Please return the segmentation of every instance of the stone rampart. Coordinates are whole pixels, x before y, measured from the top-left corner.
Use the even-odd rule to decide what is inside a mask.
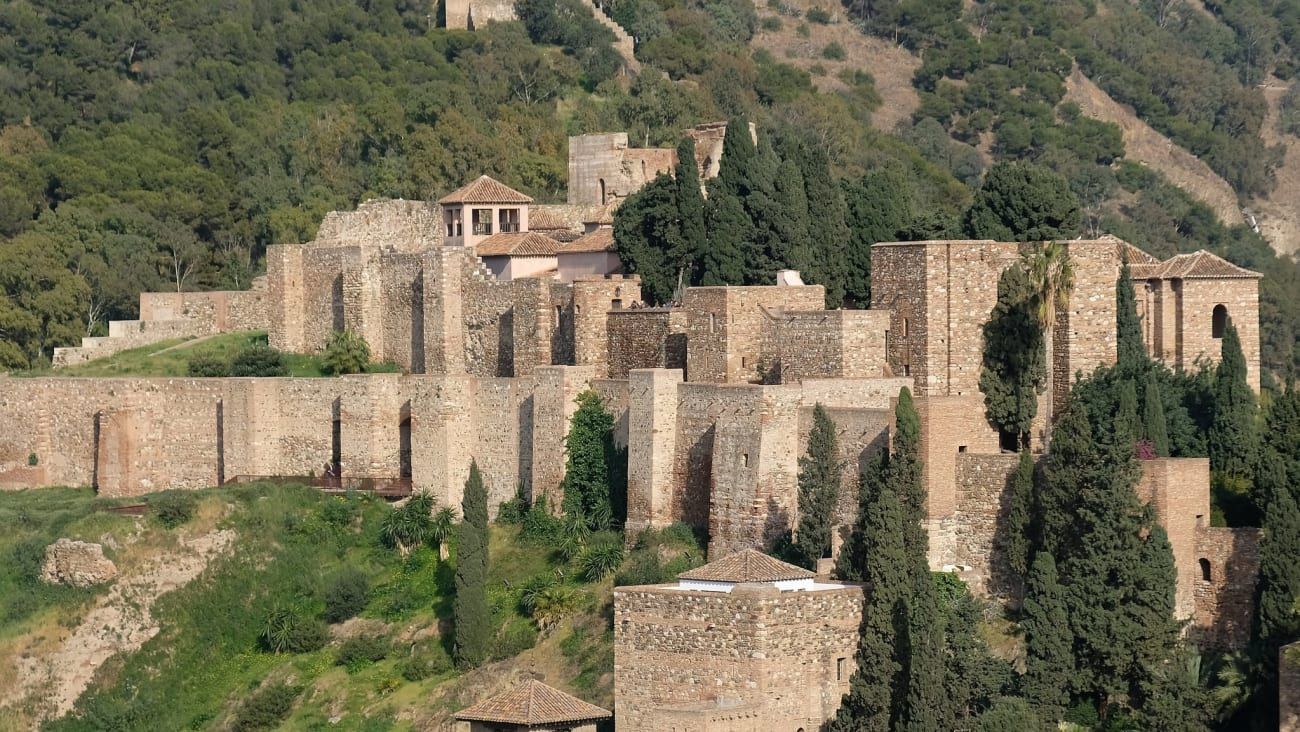
[[[1189,634],[1203,649],[1242,649],[1249,639],[1253,620],[1254,597],[1258,574],[1260,529],[1249,528],[1200,527],[1198,531],[1196,549],[1200,574],[1195,590],[1195,615]]]
[[[824,307],[824,288],[819,285],[800,286],[702,287],[687,288],[682,307],[687,313],[686,329],[689,346],[687,354],[687,373],[690,381],[746,383],[758,380],[758,368],[763,346],[763,331],[767,318],[764,309],[816,310]]]
[[[851,676],[861,614],[862,590],[856,586],[810,592],[779,592],[767,585],[740,585],[730,593],[686,591],[669,586],[622,587],[615,590],[615,701],[620,729],[654,731],[669,729],[674,721],[693,721],[744,714],[751,722],[745,729],[815,729],[838,708]]]
[[[761,332],[760,367],[764,380],[769,383],[795,382],[810,378],[866,378],[886,375],[885,344],[890,315],[887,311],[855,310],[825,310],[805,311],[760,309],[766,315]]]
[[[684,310],[669,308],[643,308],[610,312],[608,319],[608,375],[612,378],[626,378],[632,369],[685,369],[687,345],[685,332],[687,316]]]

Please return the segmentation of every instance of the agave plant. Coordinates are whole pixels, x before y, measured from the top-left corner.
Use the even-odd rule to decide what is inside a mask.
[[[448,533],[444,533],[441,539],[436,538],[435,520],[432,514],[435,502],[431,494],[427,492],[421,492],[413,495],[405,504],[389,513],[381,524],[381,538],[386,545],[396,549],[402,556],[406,556],[414,548],[421,544],[444,541]]]
[[[622,563],[625,555],[623,548],[619,543],[598,543],[583,551],[579,561],[584,577],[588,582],[597,582],[615,572]]]

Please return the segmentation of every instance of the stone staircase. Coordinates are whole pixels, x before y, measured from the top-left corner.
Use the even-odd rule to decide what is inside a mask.
[[[623,57],[626,71],[631,74],[638,74],[641,67],[634,55],[634,42],[631,36],[619,25],[605,13],[603,9],[591,0],[582,0],[591,10],[595,18],[614,33],[616,40],[612,47]]]

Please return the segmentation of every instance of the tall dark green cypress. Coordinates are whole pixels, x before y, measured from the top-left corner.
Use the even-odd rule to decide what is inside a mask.
[[[920,445],[920,422],[910,390],[905,387],[900,391],[895,407],[894,434],[887,478],[903,503],[905,512],[905,541],[909,556],[920,559],[924,569],[928,550],[928,541],[924,527],[927,500],[922,474],[922,467],[919,455]]]
[[[797,269],[803,272],[811,272],[818,258],[812,248],[809,236],[809,203],[805,193],[802,174],[795,161],[783,160],[778,167],[774,187],[774,206],[770,229],[767,234],[770,242],[768,246],[770,254],[780,267]]]
[[[695,144],[693,138],[686,136],[679,144],[677,150],[678,161],[675,168],[676,202],[679,219],[678,225],[679,247],[676,260],[679,272],[684,272],[683,281],[688,284],[695,283],[704,253],[707,247],[707,233],[705,216],[706,206],[701,187],[695,155]]]
[[[799,522],[794,545],[795,563],[809,569],[816,569],[818,560],[828,555],[831,547],[831,531],[839,491],[840,473],[835,423],[831,419],[823,406],[819,402],[815,407],[807,454],[799,460],[798,488]]]
[[[849,242],[848,211],[840,188],[833,178],[829,159],[824,149],[814,144],[799,145],[799,160],[808,208],[808,231],[814,258],[811,268],[812,279],[826,287],[827,308],[840,308],[844,301],[848,277],[846,252]]]
[[[1127,261],[1122,267],[1116,286],[1117,350],[1117,361],[1120,372],[1132,378],[1148,361],[1137,313],[1135,294]]]
[[[1036,555],[1028,579],[1021,624],[1024,634],[1026,647],[1025,670],[1022,682],[1023,693],[1040,711],[1043,717],[1054,720],[1059,718],[1069,704],[1071,684],[1074,672],[1073,642],[1064,592],[1059,583],[1055,560],[1050,552],[1042,551]]]
[[[717,192],[711,191],[706,208],[707,246],[699,263],[698,285],[707,286],[744,284],[748,270],[745,258],[747,243],[751,238],[753,227],[740,199],[721,187]]]
[[[903,717],[903,729],[909,732],[947,732],[953,728],[953,704],[945,684],[946,666],[945,620],[940,611],[931,574],[926,570],[919,576],[915,591],[905,600],[906,620],[904,627],[905,638],[900,644],[903,660],[907,670]]]
[[[1250,481],[1253,476],[1259,445],[1259,437],[1256,425],[1256,403],[1254,394],[1247,382],[1247,368],[1236,327],[1230,322],[1225,325],[1221,346],[1221,359],[1215,370],[1214,410],[1209,439],[1211,469],[1223,475]]]
[[[999,276],[997,301],[983,329],[984,347],[979,386],[985,397],[986,414],[990,423],[1002,433],[1016,435],[1021,446],[1026,445],[1033,420],[1037,413],[1038,396],[1046,388],[1046,352],[1043,331],[1031,309],[1032,282],[1024,266],[1016,265],[1008,268]]]
[[[900,231],[913,219],[912,203],[914,186],[910,174],[903,167],[891,165],[871,171],[859,181],[847,181],[841,186],[846,206],[846,218],[849,228],[849,238],[844,259],[846,299],[851,306],[866,308],[871,302],[871,246],[877,242],[897,240]]]
[[[1151,370],[1148,374],[1145,382],[1143,396],[1143,419],[1142,438],[1150,443],[1153,453],[1158,457],[1170,457],[1170,443],[1163,401],[1159,386],[1159,381],[1155,370]]]
[[[652,303],[665,303],[672,297],[677,281],[678,262],[670,254],[670,248],[684,246],[679,243],[682,237],[678,227],[677,185],[673,179],[661,174],[626,199],[615,213],[614,228],[615,250],[626,272],[640,276],[643,296]]]
[[[1007,566],[1018,582],[1023,583],[1029,570],[1030,563],[1033,515],[1035,503],[1034,460],[1028,449],[1021,451],[1017,468],[1011,479],[1010,486],[1009,506],[1004,544]]]
[[[1138,403],[1136,385],[1132,378],[1123,378],[1119,384],[1118,404],[1115,427],[1117,439],[1123,443],[1131,446],[1140,435],[1142,426],[1138,415]]]
[[[465,486],[462,508],[463,518],[457,529],[454,614],[455,626],[454,657],[459,668],[471,668],[479,666],[486,660],[492,634],[491,615],[486,589],[489,565],[487,492],[476,461],[472,461]]]
[[[860,473],[857,488],[857,514],[849,536],[840,550],[836,563],[835,573],[838,578],[848,581],[863,582],[863,569],[867,562],[868,526],[868,510],[874,505],[884,485],[889,461],[888,450],[883,450],[870,460]]]

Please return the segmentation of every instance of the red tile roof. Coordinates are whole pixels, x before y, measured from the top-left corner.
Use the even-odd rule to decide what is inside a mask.
[[[1136,264],[1129,267],[1133,279],[1255,279],[1262,278],[1261,274],[1239,267],[1205,250],[1201,250],[1193,253],[1177,255],[1163,262],[1152,264]]]
[[[532,198],[488,176],[484,175],[440,199],[438,204],[526,204],[532,202]]]
[[[559,216],[542,208],[533,207],[529,212],[529,229],[535,231],[568,230],[573,228],[569,223]]]
[[[554,256],[561,245],[554,239],[536,232],[513,232],[495,234],[484,239],[474,246],[475,252],[479,257],[494,256]]]
[[[685,580],[740,583],[753,582],[772,582],[814,578],[816,573],[806,569],[780,561],[757,550],[750,548],[735,553],[678,575],[678,579]]]
[[[609,227],[600,227],[565,246],[559,250],[559,254],[598,252],[614,251],[613,229]]]
[[[601,720],[612,716],[611,712],[570,695],[534,679],[517,685],[512,689],[482,701],[455,714],[456,720],[473,721],[531,726],[553,725]]]

